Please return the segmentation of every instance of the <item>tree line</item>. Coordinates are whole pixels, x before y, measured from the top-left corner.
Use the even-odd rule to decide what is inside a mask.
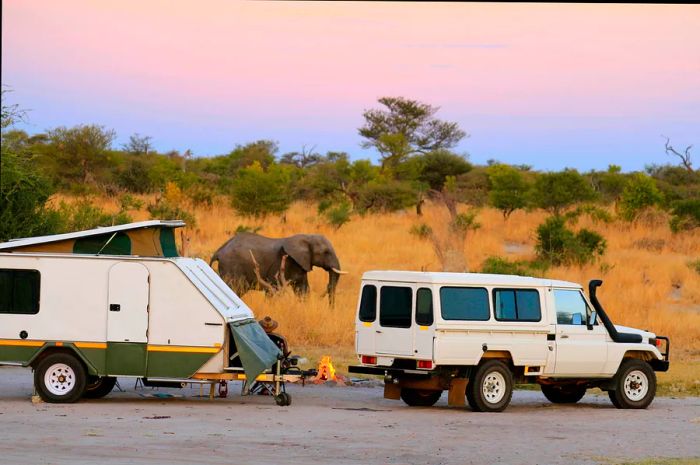
[[[458,203],[479,207],[489,205],[501,210],[505,222],[516,210],[539,208],[552,213],[547,227],[572,241],[597,243],[591,236],[562,233],[577,215],[587,213],[603,219],[610,215],[601,206],[614,205],[616,213],[622,220],[635,221],[649,209],[670,211],[670,226],[675,232],[700,227],[700,171],[692,169],[690,148],[678,153],[666,140],[666,151],[684,156],[682,165],[649,165],[644,172],[623,173],[619,166],[611,165],[606,170],[542,172],[525,165],[509,165],[491,159],[485,166],[471,163],[468,157],[453,150],[467,134],[455,123],[438,119],[438,107],[401,97],[379,98],[376,107],[363,112],[364,123],[358,130],[364,149],[374,148],[380,156],[378,163],[342,152],[317,153],[313,148],[282,154],[273,140],[260,140],[240,145],[223,155],[193,157],[190,151],[156,152],[150,137],[134,133],[126,144],[115,148],[115,131],[96,124],[52,128],[41,134],[30,134],[13,126],[24,114],[15,106],[7,106],[3,92],[2,119],[2,211],[0,215],[0,239],[50,233],[100,223],[128,221],[127,211],[140,203],[132,194],[161,193],[156,203],[147,206],[154,217],[179,216],[195,220],[183,206],[185,199],[196,205],[210,206],[218,196],[225,196],[236,211],[245,216],[283,215],[294,200],[317,201],[319,214],[336,227],[341,227],[354,216],[413,208],[420,216],[424,202],[430,200],[446,205],[454,222],[470,223],[456,212]],[[106,215],[85,201],[72,206],[46,207],[46,201],[55,191],[83,195],[104,194],[121,198],[122,210],[118,215]]]

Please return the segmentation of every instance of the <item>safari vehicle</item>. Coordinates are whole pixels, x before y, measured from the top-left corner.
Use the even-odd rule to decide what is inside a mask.
[[[363,275],[356,319],[356,351],[361,364],[350,367],[349,372],[384,375],[384,398],[401,399],[410,406],[430,406],[437,402],[444,390],[448,390],[448,405],[465,405],[465,398],[473,410],[495,412],[504,410],[510,402],[514,383],[538,383],[546,397],[554,403],[574,403],[580,400],[588,388],[597,387],[607,392],[612,403],[619,408],[647,408],[654,399],[656,387],[655,371],[667,371],[669,366],[669,339],[650,332],[613,325],[596,296],[596,290],[603,282],[598,280],[590,281],[588,301],[580,285],[570,282],[503,275],[393,271],[371,271]]]
[[[73,233],[17,240],[0,244],[0,365],[28,366],[34,368],[34,385],[39,396],[47,402],[75,402],[82,397],[99,398],[111,392],[118,376],[141,378],[146,386],[180,387],[187,383],[210,383],[212,390],[218,382],[223,389],[227,380],[245,380],[244,393],[255,381],[269,384],[279,405],[288,405],[291,399],[284,389],[284,382],[303,376],[295,367],[282,337],[273,338],[264,332],[251,311],[204,261],[177,256],[173,229],[185,225],[181,222],[156,220]]]

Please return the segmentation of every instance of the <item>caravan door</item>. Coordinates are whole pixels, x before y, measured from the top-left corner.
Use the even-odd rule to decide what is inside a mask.
[[[109,271],[106,368],[109,375],[144,376],[146,372],[148,318],[149,300],[149,271],[143,264],[125,261],[115,264]]]

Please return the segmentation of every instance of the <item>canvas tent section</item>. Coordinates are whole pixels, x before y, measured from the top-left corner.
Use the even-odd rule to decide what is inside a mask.
[[[0,244],[0,252],[7,252],[68,253],[75,254],[106,255],[131,255],[149,257],[178,257],[175,240],[174,229],[185,226],[184,222],[178,220],[172,221],[152,220],[109,227],[99,228],[71,233],[12,240],[8,242]]]

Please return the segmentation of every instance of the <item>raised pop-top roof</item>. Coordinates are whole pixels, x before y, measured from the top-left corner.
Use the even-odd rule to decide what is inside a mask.
[[[11,249],[40,244],[63,241],[120,232],[128,231],[145,228],[174,228],[186,226],[184,222],[180,220],[151,220],[106,227],[100,227],[93,229],[61,234],[34,237],[26,238],[12,239],[8,242],[0,243],[0,250]]]
[[[561,287],[582,288],[580,284],[572,282],[521,276],[493,274],[471,273],[433,272],[399,271],[385,270],[387,271],[369,271],[364,273],[362,279],[369,281],[383,281],[436,284],[480,286],[512,286],[535,287],[543,286],[548,287]]]

